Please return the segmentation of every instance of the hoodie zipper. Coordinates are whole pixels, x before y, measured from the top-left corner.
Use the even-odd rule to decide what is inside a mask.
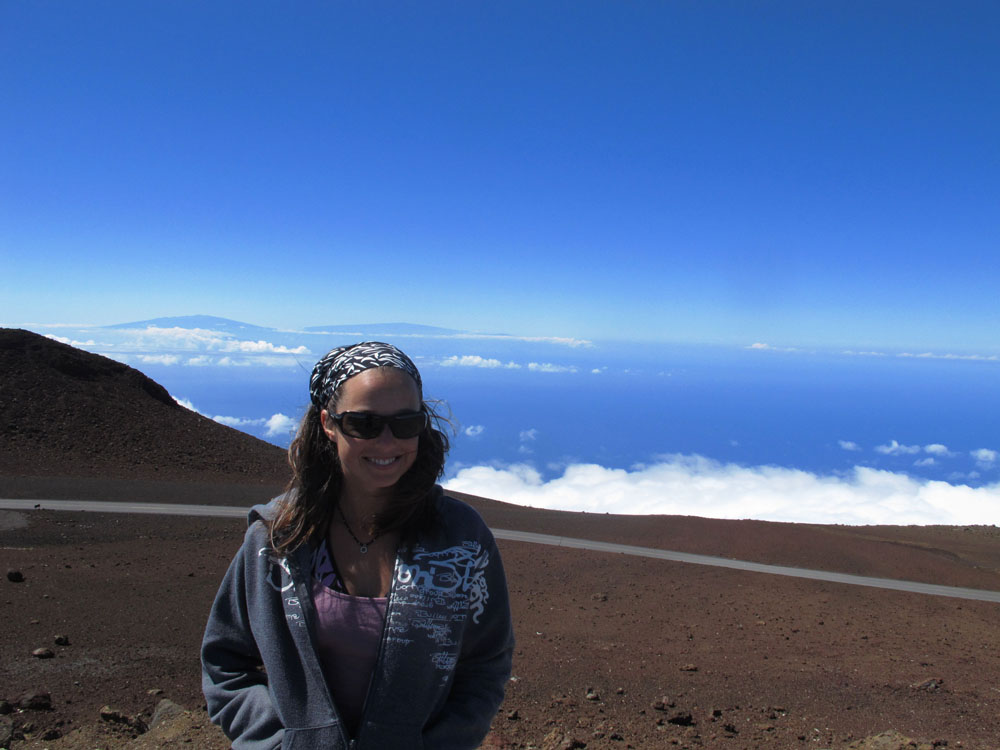
[[[303,578],[302,569],[293,553],[288,556],[288,564],[295,574],[291,577],[293,581],[298,580],[295,590],[299,598],[299,605],[307,624],[307,631],[309,645],[316,665],[320,672],[322,686],[332,713],[336,720],[344,745],[351,750],[356,747],[356,742],[348,737],[344,728],[343,720],[334,702],[327,683],[316,646],[316,639],[315,608],[313,602],[311,588],[311,573]]]
[[[366,714],[368,705],[381,672],[380,667],[384,653],[385,643],[387,636],[389,619],[396,591],[398,572],[401,557],[402,547],[397,550],[393,568],[393,572],[387,599],[385,615],[374,667],[362,707],[357,739],[352,739],[348,746],[350,750],[354,750],[364,733],[366,725]]]

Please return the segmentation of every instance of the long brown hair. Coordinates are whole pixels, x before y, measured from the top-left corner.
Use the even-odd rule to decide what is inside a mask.
[[[279,557],[284,556],[299,546],[325,533],[339,502],[343,484],[343,474],[335,445],[323,430],[320,416],[321,408],[311,403],[302,421],[296,436],[290,445],[288,454],[293,476],[279,505],[278,513],[270,523],[270,540],[272,548]],[[393,495],[386,507],[375,517],[375,531],[380,534],[390,530],[402,530],[404,537],[427,521],[432,514],[430,493],[444,469],[445,458],[450,446],[448,437],[440,427],[447,427],[449,420],[438,413],[439,402],[421,401],[421,409],[430,416],[427,426],[419,436],[417,454],[413,465],[395,485]],[[332,395],[328,410],[335,406],[341,393],[340,389]]]

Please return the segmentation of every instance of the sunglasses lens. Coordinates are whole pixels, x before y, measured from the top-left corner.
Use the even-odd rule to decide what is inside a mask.
[[[343,432],[349,436],[364,439],[371,439],[377,437],[382,431],[384,424],[383,419],[377,415],[364,413],[348,413],[343,414],[340,419],[340,426]]]
[[[398,415],[389,420],[389,424],[393,435],[399,439],[406,439],[418,436],[423,430],[427,423],[427,415],[422,412],[414,412],[414,413]]]
[[[427,423],[427,415],[423,412],[412,412],[389,417],[363,412],[346,412],[338,416],[340,428],[343,433],[349,436],[362,439],[375,439],[382,433],[384,427],[387,423],[393,436],[398,439],[406,439],[417,437],[423,430]]]

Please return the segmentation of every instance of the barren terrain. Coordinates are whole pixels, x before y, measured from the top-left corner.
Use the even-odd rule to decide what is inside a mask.
[[[500,541],[510,587],[518,644],[506,699],[484,748],[882,748],[929,747],[1000,749],[1000,605],[525,543]],[[0,594],[0,747],[63,750],[172,747],[227,748],[225,738],[207,722],[200,690],[198,652],[204,621],[218,582],[242,538],[243,524],[238,520],[36,511],[0,511]],[[279,491],[285,478],[282,451],[170,405],[134,371],[27,335],[0,333],[0,497],[130,500],[247,506]],[[494,528],[516,529],[856,574],[1000,591],[1000,530],[995,527],[834,527],[676,517],[638,517],[558,513],[466,497]],[[117,411],[102,431],[94,426],[109,399]]]

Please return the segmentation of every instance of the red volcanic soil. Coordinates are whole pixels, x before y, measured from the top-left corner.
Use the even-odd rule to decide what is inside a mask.
[[[908,593],[502,540],[518,640],[513,679],[484,748],[932,748],[1000,748],[1000,604]],[[243,537],[240,520],[37,511],[0,511],[0,570],[21,573],[0,578],[0,748],[227,748],[229,743],[207,721],[201,696],[198,651],[205,617],[219,581]],[[281,490],[287,470],[280,450],[173,405],[160,387],[132,369],[24,332],[0,332],[0,497],[69,498],[248,505]],[[1000,591],[1000,530],[994,527],[837,527],[675,517],[630,517],[533,510],[464,496],[494,526],[857,574]],[[151,727],[154,710],[165,698],[184,708]],[[49,708],[23,708],[32,693],[49,695]],[[52,651],[48,659],[32,656],[36,648]]]

